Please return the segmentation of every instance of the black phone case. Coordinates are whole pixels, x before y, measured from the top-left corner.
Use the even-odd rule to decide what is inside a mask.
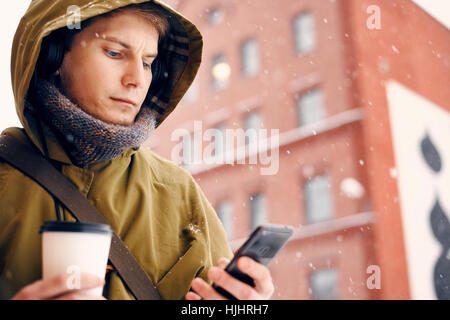
[[[241,281],[253,287],[255,286],[253,279],[239,270],[236,264],[238,258],[242,256],[247,256],[268,267],[271,261],[287,242],[293,233],[293,227],[276,225],[266,225],[264,226],[260,226],[253,231],[249,238],[239,249],[232,260],[225,269],[229,274]],[[213,284],[213,287],[218,293],[231,300],[236,300],[236,298],[224,289],[218,286]]]

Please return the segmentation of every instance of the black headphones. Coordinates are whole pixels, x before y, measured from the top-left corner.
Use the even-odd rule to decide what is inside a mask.
[[[49,35],[43,39],[39,56],[32,79],[33,84],[36,83],[38,77],[45,78],[54,77],[54,73],[61,67],[65,53],[69,51],[74,37],[80,30],[63,28],[54,31]],[[163,86],[168,76],[168,69],[167,56],[164,45],[165,39],[160,39],[158,43],[158,54],[151,66],[152,74],[152,81],[148,91],[146,100],[159,93]]]

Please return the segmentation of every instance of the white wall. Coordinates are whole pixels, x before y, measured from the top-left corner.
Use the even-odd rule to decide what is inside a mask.
[[[431,212],[438,199],[444,215],[448,217],[450,210],[450,186],[448,182],[450,178],[450,151],[447,146],[450,133],[450,113],[446,110],[395,81],[391,80],[386,85],[395,158],[398,175],[397,181],[398,185],[404,240],[408,265],[408,275],[412,299],[436,299],[434,283],[434,269],[441,254],[447,255],[446,250],[434,234],[431,224]],[[428,136],[439,156],[441,167],[438,172],[434,172],[427,163],[421,149],[421,142]],[[432,159],[438,159],[435,155]],[[446,226],[443,222],[440,226]]]
[[[441,23],[450,29],[450,0],[411,0],[424,9],[432,16]]]
[[[0,51],[0,95],[1,99],[0,108],[0,131],[2,131],[6,128],[12,126],[21,126],[15,111],[11,82],[10,61],[13,38],[17,27],[22,16],[26,11],[31,0],[16,0],[14,2],[10,0],[6,6],[3,2],[3,7],[0,11],[0,43],[2,43],[2,49]]]

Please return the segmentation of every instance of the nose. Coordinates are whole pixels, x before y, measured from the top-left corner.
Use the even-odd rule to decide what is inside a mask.
[[[138,61],[138,59],[131,59],[127,64],[123,74],[122,80],[122,84],[126,87],[131,87],[140,88],[144,87],[146,79],[145,78],[145,71],[141,61]]]

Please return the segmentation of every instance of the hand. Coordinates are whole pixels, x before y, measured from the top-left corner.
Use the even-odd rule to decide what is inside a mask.
[[[104,280],[94,275],[86,273],[80,273],[80,289],[69,289],[68,283],[73,275],[69,273],[65,273],[46,280],[38,280],[22,288],[11,300],[107,300],[102,296],[95,296],[84,293],[82,290],[93,289],[104,285]]]
[[[211,279],[216,285],[220,286],[239,300],[259,300],[270,299],[274,291],[274,287],[269,269],[265,266],[248,257],[240,257],[237,262],[237,267],[244,273],[253,278],[255,284],[254,288],[239,280],[233,277],[224,270],[230,260],[223,258],[220,259],[215,267],[211,267],[207,274],[209,279]],[[196,278],[191,282],[191,287],[196,292],[188,292],[186,296],[186,300],[225,300],[227,299],[215,291],[214,288],[201,278]]]

